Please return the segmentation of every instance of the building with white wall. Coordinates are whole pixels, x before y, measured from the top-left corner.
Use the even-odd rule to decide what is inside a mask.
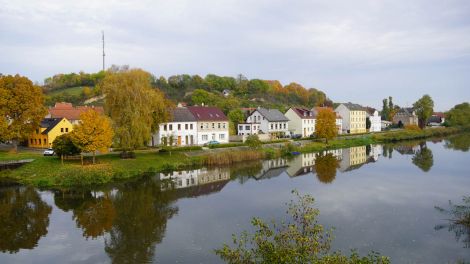
[[[196,106],[191,106],[187,109],[192,113],[197,123],[197,144],[202,145],[207,143],[211,141],[216,141],[222,143],[229,143],[229,128],[228,119],[225,115],[220,109],[216,107]]]
[[[170,122],[160,124],[159,129],[151,138],[148,144],[150,146],[157,146],[161,145],[166,146],[168,145],[181,146],[197,145],[197,124],[196,119],[193,115],[187,108],[183,107],[179,107],[172,109],[171,113]]]
[[[371,125],[369,129],[369,132],[380,132],[382,129],[381,117],[376,109],[372,109],[366,113],[367,118],[369,118]]]
[[[267,134],[271,135],[272,138],[276,138],[285,136],[289,134],[288,121],[290,120],[282,114],[278,109],[272,109],[258,108],[252,112],[246,119],[246,123],[258,123],[259,125],[258,133]]]
[[[314,112],[308,109],[300,107],[291,107],[284,115],[289,119],[288,123],[289,131],[292,135],[299,135],[302,137],[308,137],[315,133],[315,121],[316,116]]]

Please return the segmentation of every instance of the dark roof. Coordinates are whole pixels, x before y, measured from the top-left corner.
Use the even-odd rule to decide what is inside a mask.
[[[350,110],[357,111],[365,111],[365,108],[362,106],[361,105],[348,102],[349,103],[341,103],[344,105]]]
[[[195,122],[196,120],[196,118],[194,116],[187,108],[183,107],[179,107],[172,109],[172,115],[171,122]]]
[[[400,114],[402,114],[411,115],[409,116],[413,115],[414,109],[412,108],[402,108],[397,112]]]
[[[46,134],[51,130],[58,124],[59,124],[62,119],[63,118],[44,118],[40,123],[40,127],[45,128],[47,129],[41,133],[45,135]]]
[[[428,119],[428,123],[442,123],[442,118],[438,116],[432,115],[434,116],[432,116]]]
[[[315,112],[305,108],[299,107],[292,107],[291,109],[302,119],[315,119],[316,115]]]
[[[193,115],[197,121],[228,121],[228,119],[225,115],[219,108],[215,107],[195,106],[191,106],[187,108]]]
[[[276,109],[271,109],[259,108],[255,111],[257,111],[269,121],[272,122],[278,122],[289,121],[289,119],[283,115],[280,111]]]

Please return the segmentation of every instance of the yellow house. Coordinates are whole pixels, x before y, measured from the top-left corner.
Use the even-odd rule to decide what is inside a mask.
[[[342,125],[343,133],[348,133],[352,134],[361,133],[367,133],[366,124],[366,113],[365,108],[357,104],[347,103],[342,103],[334,110],[340,114],[343,119]]]
[[[52,143],[56,137],[61,135],[72,131],[73,127],[72,123],[65,118],[46,118],[41,121],[39,128],[34,131],[28,139],[28,146],[35,148],[48,148],[52,147]]]

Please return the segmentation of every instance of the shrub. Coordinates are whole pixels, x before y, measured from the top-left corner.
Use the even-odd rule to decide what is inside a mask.
[[[207,146],[211,149],[223,148],[234,147],[245,146],[245,144],[241,143],[225,143],[223,144],[214,144]]]
[[[238,151],[227,151],[216,153],[212,153],[204,156],[203,165],[211,166],[220,165],[228,165],[239,162],[253,160],[257,160],[265,158],[263,151],[253,150],[240,150]]]
[[[420,129],[419,126],[415,125],[406,125],[404,126],[405,130],[416,131],[421,131],[421,127]]]
[[[72,139],[70,134],[64,134],[59,136],[53,141],[52,146],[52,147],[54,151],[58,156],[69,155],[75,155],[80,154],[81,151],[79,147],[73,143]]]
[[[260,148],[262,144],[262,143],[259,138],[257,134],[248,136],[245,142],[245,144],[251,148],[256,149]]]
[[[251,222],[255,230],[252,235],[246,231],[241,234],[238,238],[233,234],[233,248],[225,244],[220,248],[215,250],[216,254],[228,263],[323,263],[390,263],[389,259],[374,252],[365,257],[361,257],[354,251],[350,256],[342,255],[341,252],[331,252],[332,234],[332,229],[326,229],[318,222],[319,210],[313,207],[314,199],[311,195],[301,195],[296,191],[292,191],[296,196],[296,200],[289,203],[287,213],[289,216],[287,220],[279,222],[273,220],[269,223],[259,218],[253,218]]]

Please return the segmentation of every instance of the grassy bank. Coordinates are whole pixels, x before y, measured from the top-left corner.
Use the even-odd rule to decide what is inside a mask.
[[[365,135],[349,139],[339,138],[331,141],[327,144],[320,141],[314,141],[300,147],[288,142],[280,149],[269,148],[236,150],[231,149],[214,153],[210,152],[204,152],[200,155],[191,157],[185,155],[185,151],[175,151],[158,153],[157,151],[137,151],[135,159],[122,160],[118,154],[98,155],[98,164],[81,166],[80,161],[66,161],[63,165],[58,157],[44,157],[38,152],[21,152],[17,154],[4,151],[0,153],[0,161],[8,160],[35,159],[32,163],[27,164],[17,169],[0,171],[0,178],[9,178],[21,183],[41,187],[71,187],[97,185],[124,180],[149,173],[181,169],[197,166],[207,166],[228,165],[247,161],[274,158],[284,155],[288,155],[295,151],[302,152],[316,152],[324,150],[400,141],[405,140],[414,140],[437,136],[445,136],[458,133],[462,130],[451,128],[435,128],[417,131],[402,130],[370,135]]]

